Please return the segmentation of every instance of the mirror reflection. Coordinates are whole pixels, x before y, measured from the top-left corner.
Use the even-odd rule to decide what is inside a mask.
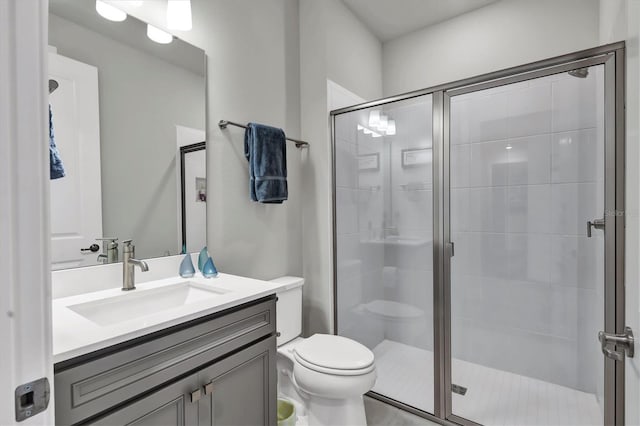
[[[203,51],[174,37],[166,44],[161,44],[147,37],[147,24],[130,16],[120,22],[109,21],[97,14],[93,2],[78,0],[51,0],[49,20],[49,60],[51,135],[59,153],[65,176],[51,180],[52,269],[86,266],[121,260],[122,240],[133,239],[137,258],[148,258],[200,250],[206,241],[206,172],[204,151],[189,158],[186,182],[182,182],[181,147],[205,142],[205,56]]]

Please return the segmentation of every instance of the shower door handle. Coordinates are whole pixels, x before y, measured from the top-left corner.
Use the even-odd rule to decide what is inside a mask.
[[[609,358],[619,361],[623,361],[625,353],[628,358],[634,358],[634,336],[630,327],[625,327],[624,333],[620,334],[607,333],[603,331],[598,332],[598,338],[601,344],[602,353]],[[609,343],[615,345],[619,350],[613,350],[608,348]]]
[[[587,222],[587,237],[592,237],[592,228],[603,230],[605,229],[605,219],[603,218],[601,219],[596,219]]]

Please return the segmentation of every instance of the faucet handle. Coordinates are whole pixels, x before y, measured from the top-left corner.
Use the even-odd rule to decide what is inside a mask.
[[[133,253],[134,247],[132,243],[133,240],[131,239],[127,239],[129,240],[124,240],[122,241],[123,247],[123,251],[126,253],[131,253],[131,256],[133,256]]]

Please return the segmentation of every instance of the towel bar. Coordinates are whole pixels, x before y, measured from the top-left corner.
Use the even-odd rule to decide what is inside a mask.
[[[248,127],[246,126],[232,121],[224,120],[220,120],[218,124],[219,128],[224,129],[226,129],[228,125],[230,125],[246,129]],[[303,141],[300,140],[289,138],[287,136],[286,140],[293,142],[294,142],[297,148],[308,147],[310,143]]]

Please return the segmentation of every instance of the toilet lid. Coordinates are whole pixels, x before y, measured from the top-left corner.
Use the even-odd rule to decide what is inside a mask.
[[[333,370],[347,370],[359,374],[361,370],[369,370],[373,367],[374,361],[374,356],[373,352],[363,345],[353,340],[340,336],[321,334],[316,334],[301,342],[293,349],[296,359],[307,367],[321,371],[328,369]]]

